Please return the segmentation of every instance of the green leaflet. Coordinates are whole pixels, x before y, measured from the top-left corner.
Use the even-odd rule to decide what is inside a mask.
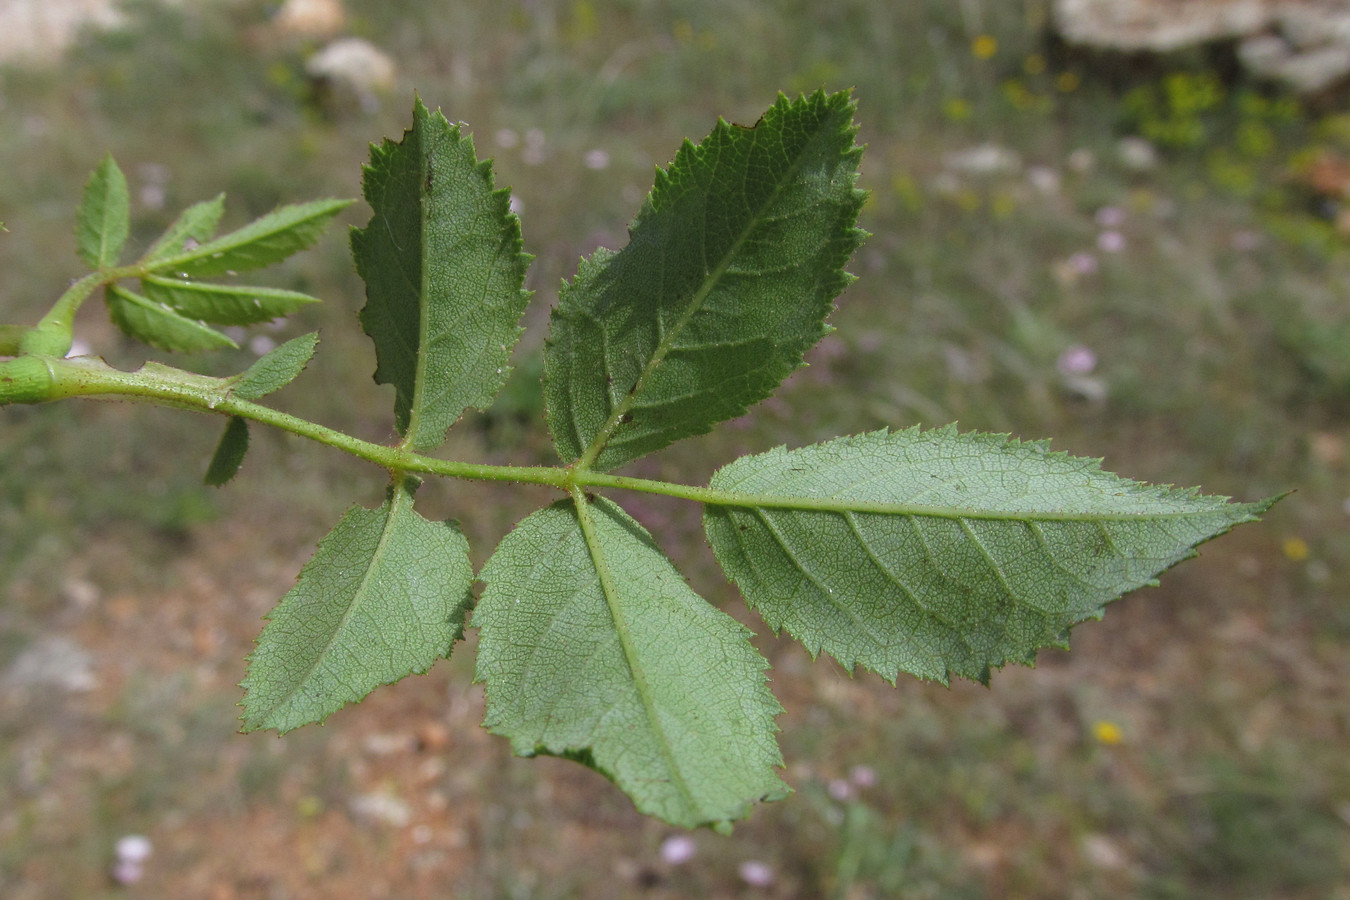
[[[447,430],[469,406],[485,410],[507,380],[509,354],[522,332],[518,322],[530,294],[522,289],[529,257],[521,252],[520,222],[509,210],[509,192],[495,189],[490,163],[477,161],[472,141],[438,112],[429,112],[419,99],[414,107],[414,124],[401,141],[371,147],[371,163],[364,168],[364,195],[375,212],[368,227],[352,231],[351,242],[359,274],[366,283],[368,303],[360,314],[363,327],[375,343],[378,363],[374,380],[396,387],[396,424],[408,448],[425,451],[443,444]]]
[[[295,291],[273,288],[225,285],[147,275],[140,280],[147,299],[167,306],[187,317],[222,325],[249,325],[284,317],[311,303],[319,302],[317,298]]]
[[[609,501],[599,500],[578,510],[571,502],[561,501],[526,518],[502,541],[480,576],[487,586],[472,618],[480,633],[476,678],[487,686],[486,728],[509,737],[517,755],[551,754],[580,759],[614,780],[643,811],[680,826],[721,825],[747,814],[752,802],[784,796],[787,789],[772,770],[781,764],[773,719],[781,709],[766,686],[766,662],[749,644],[749,631],[693,593],[647,532]]]
[[[169,270],[181,276],[199,278],[261,268],[281,261],[315,243],[334,216],[355,201],[330,199],[280,207],[239,229],[191,249],[156,259],[154,267],[157,271]],[[196,227],[204,227],[210,211],[205,209]]]
[[[428,521],[414,511],[411,493],[403,486],[395,486],[383,506],[374,510],[352,507],[323,541],[291,590],[272,613],[249,659],[243,720],[244,731],[273,728],[283,733],[308,723],[320,722],[345,704],[359,700],[376,687],[428,669],[462,636],[462,622],[471,601],[472,570],[465,538],[454,524]]]
[[[111,155],[107,155],[91,175],[85,187],[82,202],[77,212],[76,223],[77,250],[81,258],[90,266],[97,269],[115,266],[129,234],[129,194],[125,177]]]
[[[222,486],[235,477],[247,453],[249,442],[247,420],[231,415],[204,478],[204,483],[209,486]]]
[[[232,395],[245,400],[256,400],[285,386],[301,374],[316,350],[318,341],[318,333],[314,332],[289,340],[258,359],[252,366],[234,379],[231,389]]]
[[[861,150],[854,143],[853,104],[847,95],[818,93],[792,101],[782,96],[752,129],[721,122],[699,146],[686,142],[667,171],[658,171],[656,185],[630,230],[631,242],[620,252],[601,250],[582,263],[575,281],[565,286],[553,316],[546,350],[545,391],[549,424],[560,456],[585,468],[609,470],[736,415],[770,395],[828,329],[823,325],[833,300],[852,279],[843,268],[865,234],[854,225],[865,194],[854,187]]]
[[[230,338],[200,322],[180,315],[171,309],[112,283],[107,289],[107,304],[112,321],[127,335],[143,342],[162,349],[179,352],[193,352],[238,347]]]
[[[211,200],[198,202],[184,210],[175,221],[151,246],[144,255],[143,262],[149,264],[175,256],[183,251],[188,239],[201,243],[209,240],[214,234],[224,211],[224,194],[220,194]]]
[[[788,451],[782,448],[735,461],[713,476],[712,489],[747,495],[744,504],[705,507],[705,531],[724,570],[773,629],[786,628],[814,654],[824,650],[849,668],[859,663],[893,681],[899,670],[946,683],[952,674],[987,682],[991,668],[1010,662],[1031,663],[1041,646],[1065,646],[1070,625],[1101,615],[1105,604],[1193,554],[1195,546],[1257,516],[1274,501],[1242,504],[1185,490],[1139,484],[1102,471],[1097,461],[1050,452],[1043,443],[1019,443],[998,435],[960,434],[950,427],[928,431],[876,432]]]

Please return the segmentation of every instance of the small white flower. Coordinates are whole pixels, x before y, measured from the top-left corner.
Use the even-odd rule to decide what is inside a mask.
[[[111,870],[111,877],[118,885],[128,885],[137,883],[142,880],[144,873],[142,864],[124,860],[117,860]]]
[[[1057,370],[1064,376],[1089,375],[1095,368],[1097,364],[1097,357],[1093,350],[1083,345],[1072,345],[1064,350],[1059,356],[1057,362]]]
[[[547,156],[546,147],[546,138],[544,132],[536,127],[526,131],[524,138],[524,147],[521,158],[526,164],[532,166],[541,164]]]
[[[166,191],[163,185],[157,184],[148,184],[141,187],[138,195],[141,205],[149,210],[155,211],[162,210],[166,203]]]
[[[1046,195],[1054,195],[1059,193],[1062,181],[1059,172],[1052,168],[1045,166],[1032,166],[1027,171],[1028,182],[1040,193]]]
[[[1123,235],[1119,231],[1109,230],[1101,233],[1098,237],[1097,243],[1099,248],[1104,252],[1111,253],[1118,253],[1124,250],[1126,245],[1126,241]]]
[[[686,863],[693,859],[697,851],[697,845],[693,838],[687,835],[674,835],[663,841],[660,848],[660,854],[662,861],[669,865],[676,866]]]
[[[1095,215],[1095,222],[1101,227],[1107,229],[1115,229],[1124,224],[1125,218],[1125,213],[1121,208],[1113,206],[1107,206],[1099,209]]]
[[[1068,268],[1075,275],[1091,275],[1098,271],[1099,265],[1097,258],[1092,254],[1084,252],[1079,252],[1072,255],[1068,261]]]
[[[149,838],[142,835],[126,835],[118,840],[115,847],[115,854],[118,860],[128,862],[141,863],[150,857],[153,851],[153,846]]]
[[[774,881],[774,872],[768,864],[757,860],[747,860],[738,866],[738,874],[747,885],[762,888],[770,886]]]
[[[872,767],[864,765],[856,765],[850,770],[849,779],[853,785],[863,789],[873,787],[877,782],[877,773]]]

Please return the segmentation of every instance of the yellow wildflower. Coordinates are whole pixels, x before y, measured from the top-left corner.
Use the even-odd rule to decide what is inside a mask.
[[[1285,539],[1282,544],[1282,549],[1285,556],[1292,561],[1297,562],[1301,562],[1307,560],[1310,554],[1310,548],[1307,542],[1303,538],[1295,536]]]
[[[997,39],[992,36],[988,35],[979,35],[972,41],[971,50],[972,54],[978,59],[985,60],[992,58],[997,53],[998,47]]]
[[[1123,739],[1123,732],[1119,725],[1113,722],[1103,720],[1095,723],[1092,729],[1093,735],[1098,742],[1104,745],[1111,746],[1120,744]]]

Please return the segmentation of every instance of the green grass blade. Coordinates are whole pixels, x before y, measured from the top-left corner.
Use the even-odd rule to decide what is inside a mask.
[[[720,826],[747,814],[753,802],[785,796],[786,789],[773,770],[782,763],[774,737],[774,717],[781,709],[766,686],[766,661],[750,646],[748,630],[698,597],[642,528],[613,504],[602,499],[579,510],[570,502],[561,502],[527,517],[503,541],[481,573],[487,586],[472,619],[480,634],[476,679],[486,684],[488,729],[508,737],[518,755],[551,754],[581,760],[615,781],[642,811],[683,827]]]
[[[127,239],[130,227],[129,196],[126,178],[112,157],[108,154],[92,173],[85,187],[81,204],[77,211],[76,226],[77,252],[87,264],[96,269],[115,266]]]
[[[321,543],[315,556],[303,569],[296,584],[271,614],[250,658],[245,687],[243,730],[275,729],[283,733],[308,723],[320,722],[347,703],[356,702],[379,685],[393,683],[410,674],[424,674],[437,659],[447,656],[460,636],[473,578],[467,542],[455,524],[428,521],[413,510],[411,494],[397,486],[379,509],[352,508]]]
[[[705,530],[721,565],[772,628],[786,628],[814,654],[824,650],[850,669],[858,663],[893,681],[900,670],[946,683],[952,674],[986,682],[992,669],[1010,662],[1030,664],[1042,646],[1065,646],[1070,625],[1100,616],[1106,604],[1194,554],[1196,546],[1258,516],[1274,501],[1243,504],[1186,490],[1135,483],[1100,470],[1098,461],[1049,452],[1043,443],[1019,443],[1004,436],[918,428],[900,432],[880,431],[789,451],[782,448],[737,460],[714,475],[712,488],[747,495],[745,505],[705,506]]]
[[[843,269],[864,235],[855,225],[864,195],[855,186],[861,149],[854,144],[853,104],[847,95],[818,93],[792,101],[783,96],[752,129],[721,122],[701,145],[685,144],[668,170],[658,172],[656,185],[632,227],[630,244],[620,252],[602,250],[583,262],[575,280],[563,288],[546,347],[545,388],[549,423],[560,457],[603,472],[738,415],[773,392],[828,330],[824,323],[834,299],[852,278]]]
[[[117,285],[107,287],[107,303],[112,321],[129,336],[155,347],[176,352],[195,352],[238,347],[230,338],[201,322],[181,315],[169,308]]]
[[[362,326],[375,343],[377,358],[376,381],[396,387],[396,424],[410,449],[430,449],[442,444],[448,429],[468,407],[487,409],[507,379],[509,354],[523,330],[518,323],[529,296],[522,286],[530,257],[522,253],[519,220],[509,211],[509,193],[495,188],[490,163],[477,161],[471,138],[417,100],[413,125],[401,141],[371,147],[371,162],[364,169],[364,193],[374,212],[369,226],[352,232],[352,247],[359,273],[366,283],[368,301],[361,313]]]
[[[149,275],[141,279],[142,288],[149,299],[167,306],[188,317],[219,325],[249,325],[285,317],[309,304],[318,302],[318,298],[299,292],[275,288],[226,285]]]

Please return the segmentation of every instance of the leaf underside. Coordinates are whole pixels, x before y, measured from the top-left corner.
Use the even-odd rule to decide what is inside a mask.
[[[523,330],[518,323],[530,294],[522,289],[529,257],[521,252],[520,222],[509,209],[509,192],[495,188],[490,163],[477,161],[472,140],[438,112],[432,113],[418,99],[414,112],[414,124],[401,141],[371,147],[371,163],[364,167],[364,195],[375,213],[366,229],[352,229],[351,244],[359,273],[366,284],[368,302],[359,319],[376,346],[376,381],[396,387],[396,426],[410,449],[428,450],[443,444],[447,430],[467,408],[487,409],[507,379],[509,355]]]
[[[411,494],[396,486],[380,509],[351,508],[324,540],[292,589],[271,614],[250,658],[245,687],[243,731],[271,728],[283,733],[308,723],[319,722],[344,705],[361,699],[377,686],[427,671],[435,660],[447,656],[454,642],[461,637],[464,616],[471,602],[472,569],[465,538],[454,524],[428,521],[413,510]]]
[[[755,801],[780,798],[788,792],[773,770],[781,764],[773,719],[781,709],[766,686],[766,661],[749,645],[749,630],[696,595],[644,530],[615,505],[602,499],[579,510],[566,500],[527,517],[502,542],[481,574],[486,587],[472,621],[481,630],[475,679],[486,684],[486,728],[509,738],[517,755],[553,754],[581,760],[615,781],[643,811],[680,826],[721,825],[745,815]]]
[[[110,318],[127,335],[149,345],[176,352],[196,352],[237,347],[234,341],[200,321],[183,316],[172,309],[117,285],[109,285],[106,294]]]
[[[142,289],[148,299],[169,307],[187,317],[219,325],[248,325],[286,317],[308,304],[318,302],[317,298],[298,292],[275,288],[227,285],[152,276],[141,278]]]
[[[1193,554],[1199,544],[1255,517],[1274,501],[1242,504],[1185,490],[1135,483],[1100,470],[1098,461],[1050,452],[1043,443],[1021,443],[1000,435],[960,434],[951,427],[927,431],[876,432],[788,451],[782,448],[737,460],[714,475],[711,487],[748,496],[744,504],[705,507],[705,531],[723,569],[774,630],[785,628],[814,655],[824,650],[850,669],[858,663],[893,681],[899,671],[945,682],[953,675],[987,682],[991,669],[1012,662],[1030,664],[1041,647],[1066,645],[1070,625],[1101,616],[1104,605]]]
[[[699,146],[686,142],[667,171],[658,170],[655,188],[630,229],[630,243],[618,253],[603,249],[581,264],[577,277],[562,290],[546,346],[545,389],[549,426],[561,458],[595,470],[610,470],[681,438],[705,432],[770,395],[828,330],[824,323],[834,299],[852,279],[843,269],[864,236],[855,223],[865,195],[855,185],[861,149],[854,144],[853,103],[847,95],[818,93],[792,101],[783,97],[750,129],[721,122]]]
[[[209,486],[221,486],[233,479],[238,472],[247,453],[249,442],[247,421],[239,416],[230,416],[219,443],[204,477],[204,483]]]

